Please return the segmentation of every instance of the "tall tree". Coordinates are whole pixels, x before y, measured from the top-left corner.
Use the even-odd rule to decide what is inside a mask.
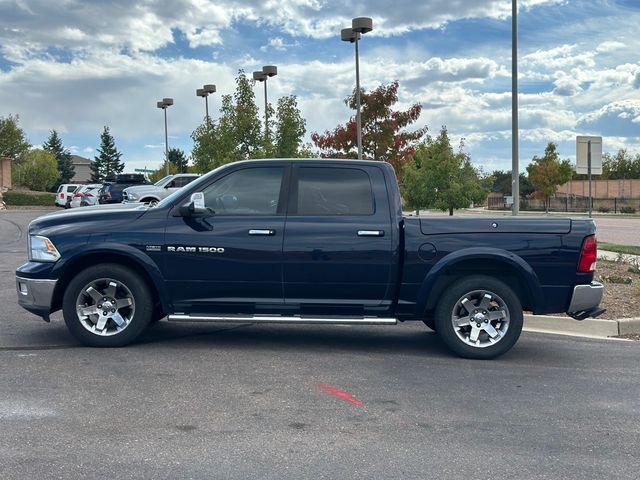
[[[21,179],[20,185],[35,191],[46,191],[52,188],[56,184],[59,174],[55,156],[50,152],[40,149],[33,149],[26,153],[22,162],[16,165],[15,169],[17,177]]]
[[[218,120],[207,119],[191,134],[194,144],[191,154],[194,166],[194,171],[203,173],[219,166],[233,161],[263,156],[265,149],[265,138],[261,132],[261,123],[258,117],[258,109],[255,102],[255,96],[250,82],[241,69],[236,78],[236,89],[233,95],[222,95],[222,103]]]
[[[234,104],[234,110],[233,121],[236,139],[236,153],[240,159],[245,159],[254,158],[261,148],[263,142],[261,136],[261,123],[258,117],[258,109],[255,100],[255,96],[252,85],[244,71],[240,70],[236,80],[236,89],[233,96]]]
[[[91,166],[91,182],[100,182],[114,178],[118,174],[122,172],[124,168],[124,162],[121,161],[122,154],[117,150],[114,139],[110,132],[109,127],[105,126],[100,137],[100,146],[97,150],[99,155],[94,157],[94,161]]]
[[[437,138],[430,137],[418,146],[412,162],[408,163],[402,183],[403,197],[408,208],[418,210],[422,208],[433,208],[444,211],[448,211],[451,216],[455,209],[468,207],[472,203],[479,203],[483,201],[487,192],[482,187],[476,170],[471,163],[469,156],[464,151],[462,141],[458,153],[454,153],[446,127],[443,126]]]
[[[275,136],[275,149],[276,157],[281,158],[287,158],[298,157],[301,149],[303,138],[306,132],[306,121],[302,116],[297,104],[296,96],[291,95],[282,97],[278,99],[277,110],[277,124]]]
[[[400,84],[396,81],[388,85],[383,85],[368,93],[361,91],[361,114],[363,157],[371,159],[387,161],[393,165],[398,176],[402,175],[404,166],[413,155],[415,151],[415,147],[427,130],[426,126],[413,131],[403,130],[418,120],[422,109],[421,104],[415,104],[405,111],[392,110],[392,106],[398,102],[398,88]],[[322,152],[322,156],[340,156],[350,158],[357,158],[356,119],[354,115],[345,125],[338,126],[332,131],[327,131],[323,134],[314,132],[311,137],[313,142]],[[355,111],[356,107],[355,89],[354,93],[345,99],[345,104]]]
[[[168,157],[170,164],[174,165],[177,173],[186,173],[188,166],[188,159],[185,154],[184,150],[177,148],[170,148],[168,152]]]
[[[548,208],[549,198],[555,194],[558,187],[571,179],[573,170],[571,165],[568,160],[560,160],[556,143],[550,142],[545,149],[545,153],[543,157],[534,156],[531,163],[527,167],[528,176],[531,183],[544,197],[545,201],[545,211],[548,212]]]
[[[19,115],[10,115],[6,117],[0,116],[0,157],[9,157],[18,164],[27,153],[31,146],[26,137],[25,132],[19,127]]]
[[[75,169],[72,162],[70,152],[64,148],[62,141],[56,130],[51,130],[50,135],[43,145],[43,149],[53,154],[56,158],[59,175],[57,184],[62,184],[69,183],[75,174]]]

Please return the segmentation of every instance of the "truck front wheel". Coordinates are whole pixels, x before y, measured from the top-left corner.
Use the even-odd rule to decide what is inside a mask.
[[[493,277],[479,275],[475,275],[459,280],[447,289],[438,303],[435,312],[435,322],[436,330],[446,345],[455,353],[465,358],[482,359],[494,358],[505,353],[512,348],[519,338],[523,324],[523,314],[520,300],[513,290],[503,282]]]
[[[153,302],[145,281],[134,271],[117,264],[100,264],[87,268],[76,275],[66,288],[63,299],[63,314],[65,322],[72,334],[85,345],[97,347],[116,347],[123,346],[133,341],[150,322],[153,310]]]

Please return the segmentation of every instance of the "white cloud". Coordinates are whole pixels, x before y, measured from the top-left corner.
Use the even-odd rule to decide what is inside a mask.
[[[267,44],[260,47],[261,52],[266,52],[272,50],[284,52],[290,47],[294,47],[300,45],[296,42],[286,43],[283,38],[279,37],[274,37],[269,40]]]
[[[618,41],[605,41],[600,44],[595,50],[599,53],[609,53],[618,50],[624,49],[627,46],[623,43]]]

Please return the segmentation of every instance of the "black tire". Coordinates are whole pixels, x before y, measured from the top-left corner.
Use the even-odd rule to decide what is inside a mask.
[[[84,345],[95,347],[120,347],[128,344],[135,340],[149,323],[152,317],[153,309],[153,301],[147,284],[143,278],[134,271],[118,264],[105,264],[92,266],[82,271],[74,277],[65,290],[63,298],[63,314],[66,325],[72,334]],[[134,309],[128,324],[120,331],[108,336],[103,336],[92,332],[84,326],[76,309],[76,303],[81,293],[87,285],[99,279],[111,279],[126,287],[133,298]]]
[[[523,314],[521,302],[513,290],[503,282],[493,277],[480,275],[475,275],[458,280],[447,288],[438,303],[435,312],[435,324],[437,332],[446,346],[461,357],[475,359],[488,359],[497,357],[505,353],[513,347],[521,334],[523,323]],[[486,310],[498,315],[505,310],[507,315],[502,319],[491,322],[487,319],[470,322],[468,326],[455,328],[452,319],[456,316],[473,318],[466,308],[462,310],[459,302],[464,298],[473,299],[475,295],[478,299],[477,304],[487,293],[492,299],[492,306]],[[467,328],[469,332],[475,328],[472,324],[481,325],[483,329],[488,322],[493,329],[493,335],[500,334],[497,340],[484,330],[480,330],[479,336],[475,339],[477,344],[471,345],[473,339],[472,334],[466,336]]]

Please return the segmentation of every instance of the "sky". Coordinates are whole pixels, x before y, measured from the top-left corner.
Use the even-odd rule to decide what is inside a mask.
[[[415,128],[426,125],[434,136],[446,124],[455,146],[462,138],[474,164],[486,171],[511,169],[511,0],[355,0],[311,0],[0,0],[0,116],[19,114],[20,124],[34,145],[43,143],[51,129],[56,129],[72,153],[94,158],[103,126],[109,126],[128,170],[159,167],[164,153],[164,129],[162,111],[156,108],[156,101],[171,96],[175,103],[168,111],[169,145],[190,152],[193,145],[190,135],[204,118],[204,100],[194,94],[203,84],[216,83],[218,92],[209,97],[210,114],[216,119],[222,94],[232,93],[239,68],[250,74],[264,65],[278,65],[278,75],[268,80],[270,104],[282,95],[296,95],[307,124],[307,140],[314,131],[323,132],[345,122],[352,113],[343,103],[355,84],[354,45],[340,41],[340,29],[350,26],[353,17],[365,16],[373,18],[373,31],[364,35],[360,44],[361,86],[367,90],[398,80],[400,84],[398,109],[418,102],[424,107]],[[602,135],[605,152],[624,148],[640,154],[640,0],[518,0],[519,41],[520,165],[522,172],[535,154],[541,156],[548,141],[557,142],[562,158],[575,159],[575,135]],[[257,105],[264,103],[262,84],[255,85]]]

